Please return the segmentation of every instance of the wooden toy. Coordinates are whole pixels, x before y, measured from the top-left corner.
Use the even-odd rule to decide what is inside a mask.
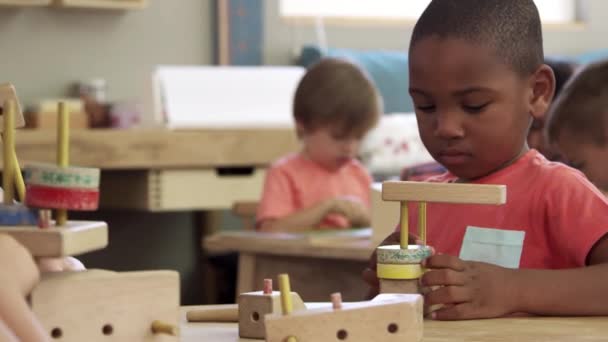
[[[288,314],[271,314],[266,316],[266,341],[271,342],[295,341],[300,342],[333,341],[341,341],[341,340],[358,342],[381,341],[421,341],[423,333],[423,304],[421,295],[380,295],[368,302],[354,303],[342,305],[339,294],[333,294],[332,299],[332,307],[328,308],[299,311]]]
[[[506,187],[501,185],[484,185],[441,183],[407,182],[392,181],[383,183],[382,196],[384,201],[400,201],[400,224],[401,230],[400,245],[381,246],[377,248],[377,274],[380,281],[380,293],[420,293],[418,282],[424,271],[421,266],[421,262],[432,254],[431,248],[426,245],[426,232],[427,202],[455,203],[468,204],[491,204],[498,205],[506,203]],[[408,245],[409,224],[408,201],[418,202],[418,233],[423,245]]]
[[[289,290],[281,292],[273,291],[272,287],[272,283],[270,279],[266,279],[263,291],[244,293],[238,296],[239,335],[244,338],[250,338],[265,339],[265,328],[264,317],[268,314],[278,313],[279,314],[286,312],[286,308],[281,305],[282,301],[281,298],[282,294],[290,304],[289,310],[302,310],[306,308],[302,300],[298,294]]]
[[[33,311],[40,320],[44,328],[53,339],[64,341],[177,341],[179,313],[179,276],[177,272],[171,271],[125,272],[118,273],[100,270],[91,270],[82,272],[63,272],[55,274],[48,274],[31,293],[31,306]]]
[[[11,235],[21,243],[36,257],[60,257],[76,255],[106,247],[108,242],[107,225],[103,222],[65,222],[53,228],[47,208],[91,210],[96,209],[98,201],[99,170],[86,168],[62,168],[45,164],[36,164],[26,167],[28,185],[27,193],[21,191],[25,186],[17,160],[14,145],[14,127],[16,122],[23,126],[22,117],[13,87],[9,85],[0,86],[0,98],[7,98],[2,111],[3,118],[2,123],[4,141],[3,148],[3,203],[0,207],[0,232]],[[20,198],[30,205],[42,208],[40,212],[15,202],[14,191],[15,187]],[[61,141],[60,145],[67,143],[67,130],[64,126],[59,135]],[[64,145],[59,159],[64,161],[67,149]],[[63,109],[63,119],[67,115]]]
[[[194,310],[187,312],[187,318],[189,322],[239,322],[239,336],[244,338],[261,339],[265,339],[265,330],[264,317],[269,314],[277,313],[279,314],[283,313],[285,309],[282,305],[281,293],[289,294],[286,299],[291,303],[288,310],[303,310],[307,308],[298,294],[289,290],[284,290],[283,292],[273,291],[272,279],[265,279],[263,290],[261,291],[245,293],[239,295],[237,301],[238,309],[230,308],[226,308],[214,310]]]
[[[72,341],[178,341],[179,279],[177,272],[169,271],[132,272],[120,273],[98,270],[46,273],[43,278],[30,294],[30,309],[22,298],[12,295],[21,301],[9,302],[0,297],[0,307],[6,303],[10,310],[20,309],[19,303],[26,308],[26,312],[33,312],[39,320],[31,318],[38,326],[37,335],[25,335],[24,341],[44,341],[49,340]],[[35,226],[0,226],[0,238],[9,235],[23,245],[33,257],[65,257],[104,248],[108,242],[107,225],[103,222],[68,221],[64,211],[59,211],[56,225],[52,224],[47,208],[70,209],[95,209],[97,205],[99,170],[67,167],[67,111],[61,105],[60,114],[58,167],[36,163],[28,168],[28,193],[21,197],[27,203],[41,205],[45,210],[40,210],[39,228]],[[14,105],[9,101],[4,112],[4,171],[3,184],[5,193],[4,205],[14,211],[14,183],[24,182],[15,175],[21,173],[17,164],[14,149]],[[1,289],[10,288],[4,278],[0,278]],[[17,191],[25,186],[16,185]],[[39,262],[54,259],[42,258]],[[27,318],[22,318],[21,322],[27,322]],[[12,322],[5,322],[9,328]],[[21,268],[11,273],[21,272]],[[0,85],[0,98],[3,93]]]

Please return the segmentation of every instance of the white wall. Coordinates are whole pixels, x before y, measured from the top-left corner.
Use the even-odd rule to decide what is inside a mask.
[[[29,105],[39,98],[64,95],[71,83],[76,80],[97,77],[106,78],[108,85],[108,98],[113,99],[130,99],[139,97],[152,66],[160,63],[183,64],[207,64],[212,62],[212,45],[211,0],[150,0],[147,9],[130,11],[115,11],[47,8],[14,8],[0,7],[0,82],[10,81],[16,85],[22,101]]]

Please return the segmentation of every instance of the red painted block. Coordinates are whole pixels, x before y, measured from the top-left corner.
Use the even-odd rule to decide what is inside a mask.
[[[55,209],[61,209],[81,211],[90,211],[97,210],[99,201],[99,191],[95,189],[84,189],[62,188],[32,185],[27,185],[26,202],[27,206],[38,208]]]

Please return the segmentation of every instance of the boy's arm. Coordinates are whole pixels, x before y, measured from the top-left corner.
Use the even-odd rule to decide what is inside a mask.
[[[575,269],[554,271],[548,270],[520,270],[514,280],[520,290],[518,300],[521,311],[534,314],[551,315],[608,315],[608,235],[606,235],[594,246],[588,257],[588,267]]]
[[[433,313],[433,318],[441,320],[455,320],[499,317],[519,312],[542,315],[576,316],[581,315],[608,315],[608,241],[608,235],[602,238],[589,253],[588,260],[589,266],[575,269],[555,270],[518,270],[508,269],[484,263],[464,261],[454,256],[442,255],[434,256],[426,260],[425,266],[434,270],[425,274],[421,280],[423,286],[442,286],[425,296],[425,305],[448,304],[443,308]]]

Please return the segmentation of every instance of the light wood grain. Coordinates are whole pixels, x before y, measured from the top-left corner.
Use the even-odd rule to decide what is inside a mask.
[[[111,9],[115,10],[134,9],[141,9],[147,7],[147,0],[55,0],[54,3],[56,6],[63,7],[87,8],[100,9]]]
[[[249,338],[256,338],[265,339],[265,316],[271,314],[283,314],[281,296],[279,292],[275,291],[271,294],[266,295],[261,291],[245,293],[238,296],[239,336]],[[294,312],[305,310],[306,307],[300,296],[294,292],[290,292],[291,296],[292,308]]]
[[[382,198],[386,201],[410,201],[467,204],[493,204],[497,205],[506,203],[507,193],[506,185],[486,185],[466,184],[444,183],[418,182],[388,181],[383,183],[382,192]]]
[[[0,227],[0,234],[4,233],[10,235],[27,248],[34,257],[57,257],[77,255],[96,250],[105,248],[108,243],[108,228],[106,222],[73,221],[69,221],[65,227],[53,227],[42,229],[35,227],[24,226],[22,227],[10,227],[4,226]]]
[[[216,234],[205,239],[203,243],[204,248],[211,253],[238,252],[272,255],[313,257],[329,259],[341,259],[367,261],[374,250],[376,246],[370,239],[363,236],[358,236],[356,231],[351,231],[355,237],[342,236],[338,238],[328,235],[320,234],[316,236],[308,234],[300,234],[245,232],[236,232]]]
[[[266,166],[281,156],[297,150],[299,145],[293,129],[230,129],[179,131],[164,129],[148,129],[118,130],[94,129],[74,131],[70,137],[71,144],[70,159],[72,165],[100,168],[104,170],[185,168],[246,167]],[[55,162],[56,141],[55,132],[43,130],[18,130],[16,134],[16,145],[17,155],[22,163],[33,162]]]
[[[423,342],[452,342],[456,341],[477,342],[567,342],[579,341],[586,342],[604,342],[608,333],[608,317],[553,318],[532,317],[528,318],[511,318],[450,322],[444,322],[425,320]],[[182,321],[182,342],[212,341],[217,342],[237,342],[260,341],[252,339],[239,339],[238,334],[238,328],[236,323],[186,323],[185,317]],[[311,304],[307,303],[307,307],[329,307],[330,303],[318,304]],[[183,310],[191,310],[192,306]],[[195,307],[200,310],[205,307]]]
[[[256,200],[260,198],[265,176],[265,169],[257,168],[249,175],[221,175],[214,169],[178,169],[104,174],[102,181],[101,203],[104,208],[141,209],[153,211],[193,210],[197,209],[218,210],[230,208],[234,202],[244,200]],[[125,186],[136,191],[124,192]]]
[[[28,6],[48,6],[51,2],[53,0],[0,0],[0,6],[9,6],[13,7]]]
[[[51,334],[54,329],[60,329],[61,335],[60,341],[92,341],[144,341],[149,342],[178,341],[178,337],[152,333],[152,323],[157,320],[179,328],[179,276],[177,272],[169,271],[131,272],[118,273],[106,271],[91,270],[82,272],[54,274],[43,280],[33,291],[31,297],[32,309],[42,323],[45,329]]]
[[[406,341],[417,342],[421,340],[423,330],[422,297],[417,295],[387,295],[383,298],[392,298],[388,300],[377,300],[349,305],[345,305],[342,309],[325,308],[300,311],[287,315],[272,314],[266,317],[266,342],[282,342],[292,335],[299,342],[335,341],[342,340],[357,342],[382,341]],[[395,328],[389,333],[389,327]]]

